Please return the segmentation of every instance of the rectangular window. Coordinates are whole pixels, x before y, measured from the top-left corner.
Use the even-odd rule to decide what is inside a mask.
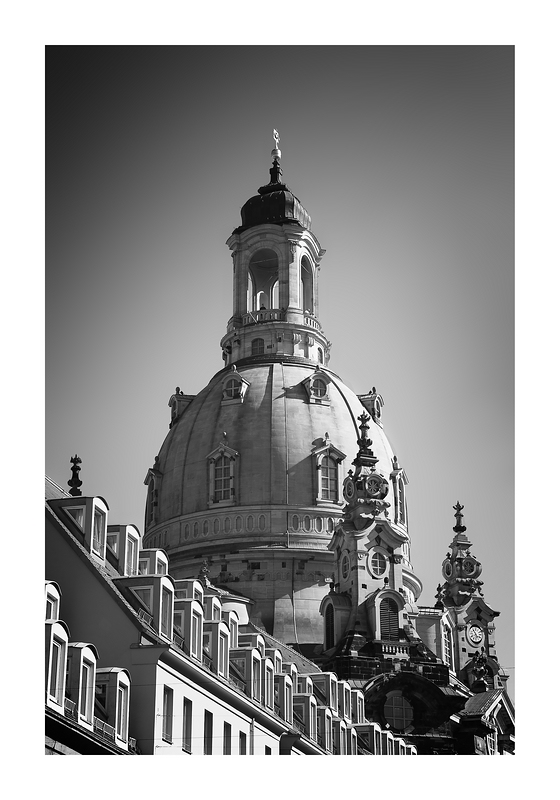
[[[205,710],[204,717],[204,755],[212,755],[213,726],[213,716],[211,712]]]
[[[240,732],[239,735],[239,754],[242,755],[246,755],[247,753],[246,747],[247,739],[246,735],[244,732]]]
[[[226,671],[227,649],[227,637],[223,634],[219,634],[219,654],[218,671],[219,675],[225,676]]]
[[[237,621],[230,616],[230,622],[229,626],[230,630],[230,642],[232,648],[236,648],[238,644],[238,630]]]
[[[224,500],[229,500],[231,496],[231,463],[229,457],[223,456],[215,460],[214,469],[214,502],[220,502]]]
[[[127,740],[128,714],[128,686],[120,684],[118,688],[117,709],[117,719],[116,732],[118,737],[123,740]]]
[[[96,508],[94,512],[93,531],[93,537],[92,548],[95,553],[102,556],[104,555],[105,537],[105,515],[103,512]]]
[[[270,747],[266,746],[265,747],[265,755],[272,755],[272,751]]]
[[[152,610],[152,592],[151,588],[137,587],[133,589],[134,592],[151,612]]]
[[[161,630],[162,635],[166,636],[167,638],[171,638],[171,623],[172,615],[171,617],[172,603],[172,592],[163,587],[162,596]]]
[[[173,690],[166,686],[164,686],[163,693],[163,704],[162,727],[162,736],[163,740],[172,744],[173,715]]]
[[[118,538],[118,534],[114,533],[107,533],[107,547],[111,549],[114,554],[117,554]]]
[[[80,714],[88,723],[92,721],[93,691],[93,664],[85,660],[82,665],[81,676],[80,713]]]
[[[200,638],[201,618],[199,614],[194,613],[192,616],[191,646],[191,653],[195,658],[200,659]]]
[[[269,667],[266,669],[265,682],[265,700],[267,707],[272,708],[274,707],[274,699],[273,694],[274,684],[273,669]]]
[[[138,574],[143,575],[148,574],[148,563],[149,563],[148,559],[140,559],[139,562]]]
[[[163,575],[167,574],[166,564],[161,560],[157,558],[157,562],[156,571],[158,575]]]
[[[50,596],[47,596],[46,601],[46,620],[58,620],[58,600]]]
[[[223,737],[223,755],[231,755],[231,726],[228,722],[224,722]]]
[[[183,738],[182,749],[188,753],[192,753],[192,701],[184,697],[183,710]]]
[[[53,638],[51,657],[51,670],[49,688],[49,695],[53,698],[60,704],[62,703],[62,690],[63,660],[64,647],[62,641]]]
[[[285,718],[288,723],[292,724],[292,685],[286,682],[285,691],[286,706],[285,713]]]
[[[138,542],[135,538],[129,535],[127,536],[126,553],[126,575],[135,575],[137,570]]]
[[[253,698],[260,701],[260,662],[256,659],[252,659],[252,670],[253,674],[252,676],[253,680],[252,693]]]

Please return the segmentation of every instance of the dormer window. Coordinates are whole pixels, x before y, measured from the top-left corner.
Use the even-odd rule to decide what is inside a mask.
[[[317,367],[313,374],[303,381],[303,383],[308,395],[310,403],[321,405],[330,405],[330,401],[329,388],[332,381],[329,375]]]
[[[104,556],[106,527],[106,517],[105,513],[95,506],[93,520],[93,527],[92,550],[100,556]]]
[[[78,507],[65,507],[65,511],[71,516],[74,521],[82,531],[84,530],[85,516],[85,506],[80,506]]]
[[[171,591],[163,587],[162,594],[161,627],[161,633],[167,638],[171,638],[171,619],[173,599]]]
[[[246,392],[250,384],[237,371],[235,364],[222,380],[222,405],[226,405],[238,403],[242,403]]]
[[[45,621],[55,621],[59,619],[60,594],[56,584],[50,583],[46,583],[46,606]]]
[[[346,457],[344,453],[336,448],[330,441],[328,433],[326,433],[322,443],[313,449],[314,469],[316,474],[315,487],[317,505],[328,505],[340,502],[341,490],[341,465]]]
[[[236,501],[236,471],[237,461],[239,454],[234,450],[222,442],[219,447],[208,456],[209,470],[209,496],[208,505],[233,505]]]
[[[128,533],[126,543],[126,575],[135,575],[137,572],[138,566],[138,540],[129,534]]]

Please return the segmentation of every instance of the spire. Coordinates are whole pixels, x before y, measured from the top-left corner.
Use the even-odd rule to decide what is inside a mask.
[[[371,449],[372,441],[367,435],[369,428],[368,421],[371,419],[365,411],[358,417],[360,432],[360,436],[357,441],[359,448],[357,456],[353,463],[356,466],[367,466],[375,470],[375,466],[379,459],[376,457]]]
[[[463,533],[466,531],[466,527],[462,523],[463,518],[463,514],[461,513],[464,508],[457,500],[457,504],[453,507],[456,512],[454,515],[457,521],[453,529],[457,533]]]
[[[481,563],[470,552],[471,543],[465,532],[467,527],[463,524],[463,512],[464,506],[458,501],[454,507],[456,524],[453,528],[455,535],[449,546],[451,550],[447,554],[442,564],[442,571],[445,582],[442,588],[442,594],[438,586],[438,600],[443,599],[446,605],[463,606],[475,592],[482,597],[481,587],[483,583],[478,579],[482,571]]]
[[[72,472],[72,476],[68,483],[70,487],[69,494],[73,496],[81,496],[83,492],[78,488],[82,486],[82,482],[79,478],[79,473],[82,468],[78,465],[82,463],[80,458],[76,455],[69,460],[72,464],[71,470]]]
[[[272,166],[269,171],[270,175],[270,182],[265,186],[259,188],[259,194],[265,194],[273,191],[277,191],[282,188],[287,189],[289,188],[282,183],[282,170],[280,166],[281,152],[278,146],[279,142],[279,136],[278,132],[275,128],[273,131],[273,137],[275,145],[271,152],[272,160]]]

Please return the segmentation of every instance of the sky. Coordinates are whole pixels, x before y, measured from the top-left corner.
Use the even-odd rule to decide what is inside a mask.
[[[419,602],[431,606],[455,524],[453,505],[461,501],[474,555],[482,562],[485,600],[500,613],[496,630],[497,655],[514,683],[514,491],[513,48],[508,46],[50,46],[46,55],[46,473],[64,488],[70,476],[70,457],[77,453],[82,459],[83,494],[104,496],[110,507],[110,522],[143,526],[146,474],[169,428],[168,399],[177,387],[196,395],[222,366],[220,343],[232,310],[232,263],[225,241],[240,222],[240,207],[268,180],[273,127],[279,131],[284,179],[311,215],[313,231],[326,251],[321,263],[318,316],[332,345],[330,367],[358,394],[375,386],[384,398],[384,428],[409,478],[407,493],[412,563],[425,588]]]

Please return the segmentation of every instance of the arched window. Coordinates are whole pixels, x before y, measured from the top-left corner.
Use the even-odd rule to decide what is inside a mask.
[[[251,351],[252,355],[259,355],[264,354],[264,339],[260,338],[252,340],[251,347]]]
[[[272,288],[272,308],[279,309],[279,283],[277,279]]]
[[[302,310],[309,313],[314,313],[313,282],[312,268],[308,260],[304,255],[301,260],[300,270],[301,278],[300,286],[301,294],[301,298],[300,299]]]
[[[247,311],[250,312],[255,310],[255,299],[254,280],[252,274],[250,270],[248,270],[247,291]]]
[[[321,472],[321,499],[334,502],[338,501],[338,466],[336,460],[326,455],[322,457],[320,470]]]
[[[414,715],[412,706],[408,700],[398,690],[389,694],[384,705],[384,714],[385,718],[391,727],[397,731],[404,731],[412,725]]]
[[[382,640],[394,641],[398,641],[399,637],[399,628],[398,609],[396,601],[391,598],[383,598],[380,604],[380,631]]]
[[[278,292],[278,255],[273,249],[262,249],[255,253],[251,259],[248,271],[248,311],[257,311],[263,307],[267,309],[274,307],[275,299],[274,294]]]
[[[333,648],[335,643],[334,620],[334,609],[331,603],[326,607],[325,618],[325,648],[328,649]]]

